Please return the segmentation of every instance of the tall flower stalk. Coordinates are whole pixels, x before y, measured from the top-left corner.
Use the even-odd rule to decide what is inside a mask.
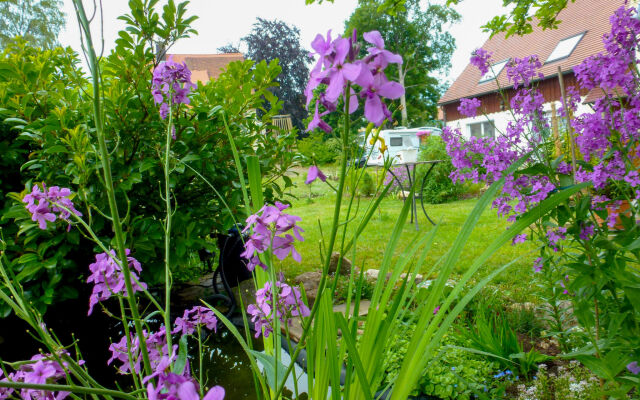
[[[135,292],[131,283],[131,274],[128,264],[122,260],[127,260],[126,249],[122,224],[119,213],[116,199],[112,176],[109,152],[107,148],[104,132],[104,124],[103,111],[101,103],[101,91],[100,68],[94,48],[89,23],[81,0],[74,0],[74,5],[84,38],[83,45],[86,52],[93,83],[93,107],[96,131],[96,135],[103,172],[104,183],[106,189],[115,239],[119,262],[123,273],[129,307],[136,332],[139,337],[143,337],[143,329],[138,309]],[[141,347],[146,374],[151,374],[151,370],[148,352],[145,343],[141,343]]]

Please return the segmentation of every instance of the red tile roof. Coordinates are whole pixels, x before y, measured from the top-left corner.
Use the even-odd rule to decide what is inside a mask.
[[[216,79],[222,72],[225,67],[230,63],[234,61],[243,61],[245,57],[240,53],[227,53],[223,54],[167,54],[166,59],[172,57],[173,61],[180,63],[185,62],[187,66],[192,72],[192,82],[200,81],[204,83],[210,79]]]
[[[613,14],[615,10],[624,4],[625,0],[576,0],[575,3],[569,2],[564,10],[559,14],[558,18],[561,22],[557,29],[550,29],[544,30],[538,26],[536,20],[532,20],[533,32],[523,36],[513,35],[506,39],[504,33],[499,33],[486,41],[482,48],[493,53],[493,62],[498,62],[511,58],[521,58],[534,54],[544,63],[560,41],[580,33],[586,32],[569,57],[543,65],[541,72],[547,77],[557,75],[558,65],[565,71],[571,70],[589,56],[604,51],[602,40],[603,34],[610,31],[609,17]],[[461,98],[479,95],[496,91],[497,86],[494,80],[484,83],[478,83],[481,78],[480,70],[469,64],[438,102],[441,104],[453,102]],[[504,68],[497,78],[501,87],[505,88],[510,86]]]

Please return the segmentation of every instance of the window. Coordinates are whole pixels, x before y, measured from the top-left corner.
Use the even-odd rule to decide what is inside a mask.
[[[402,137],[393,137],[395,138],[390,138],[390,146],[401,146],[403,145],[403,141]]]
[[[499,75],[506,65],[508,63],[509,59],[493,64],[487,72],[487,73],[482,76],[479,82],[479,83],[483,83],[494,80]]]
[[[549,63],[563,59],[569,57],[575,48],[582,38],[586,32],[584,32],[577,35],[561,40],[557,45],[553,51],[549,56],[545,63]]]
[[[480,138],[484,137],[488,137],[495,138],[495,130],[492,121],[485,121],[476,123],[468,124],[468,126],[470,137],[476,137]]]

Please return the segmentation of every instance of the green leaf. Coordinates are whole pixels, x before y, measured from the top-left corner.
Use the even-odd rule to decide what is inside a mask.
[[[172,372],[178,374],[182,374],[186,365],[188,354],[188,350],[187,335],[182,335],[179,341],[178,357],[177,358],[173,365]]]
[[[286,366],[281,363],[280,360],[276,360],[273,356],[254,350],[250,350],[250,352],[258,361],[264,368],[264,372],[267,378],[267,382],[272,389],[279,387],[283,384],[283,379],[287,370]],[[278,385],[276,385],[276,375],[278,379]]]
[[[48,154],[63,153],[69,153],[68,149],[65,146],[61,145],[57,144],[59,145],[54,145],[50,147],[47,147],[44,151],[44,153]]]

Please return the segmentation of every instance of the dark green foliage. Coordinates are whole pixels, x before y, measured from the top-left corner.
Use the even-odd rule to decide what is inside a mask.
[[[471,343],[467,340],[453,335],[449,335],[444,338],[436,357],[426,368],[419,382],[418,387],[414,389],[414,394],[424,394],[434,396],[440,399],[472,399],[477,392],[483,393],[491,388],[491,377],[498,367],[497,363],[484,357],[469,352],[459,348],[454,348],[449,346],[466,347]],[[384,358],[386,375],[385,382],[390,382],[398,372],[400,365],[408,347],[408,339],[415,329],[415,324],[406,324],[389,343],[394,343],[386,350]]]
[[[445,161],[434,166],[426,181],[422,194],[425,202],[435,204],[442,203],[459,199],[465,190],[464,184],[453,183],[449,175],[454,169],[449,156],[446,151],[446,145],[441,137],[433,135],[426,139],[426,143],[421,147],[419,155],[419,160],[441,160]],[[430,165],[420,165],[416,174],[416,180],[420,185],[424,176],[431,167]]]
[[[297,141],[298,152],[303,156],[302,163],[309,164],[315,163],[321,165],[331,163],[337,159],[341,152],[341,145],[338,139],[338,144],[332,139],[325,140],[324,134],[320,131],[315,131],[305,138]]]
[[[32,46],[48,49],[52,49],[58,45],[57,38],[65,23],[65,16],[61,9],[64,3],[59,0],[5,0],[0,2],[0,48],[5,49],[14,41],[16,36],[20,36]]]
[[[89,84],[76,70],[77,56],[61,48],[45,51],[17,42],[3,52],[0,61],[0,146],[8,156],[2,158],[3,175],[0,182],[0,191],[4,200],[3,237],[7,245],[7,258],[13,261],[12,272],[20,277],[29,298],[42,310],[53,301],[75,295],[78,290],[86,290],[87,267],[98,250],[74,228],[68,233],[58,230],[41,231],[30,218],[21,201],[25,188],[43,182],[71,188],[76,206],[101,239],[108,244],[112,234],[105,214],[109,208],[101,180],[102,175],[93,141],[92,103]],[[264,178],[264,198],[270,202],[283,196],[283,188],[277,182],[292,163],[294,136],[271,125],[271,117],[280,111],[282,103],[269,91],[281,70],[277,62],[233,62],[217,80],[198,85],[188,106],[175,111],[176,140],[172,144],[171,181],[176,209],[173,218],[171,265],[176,276],[189,276],[181,269],[193,267],[192,253],[203,248],[216,247],[209,235],[226,231],[238,219],[242,221],[245,214],[239,182],[223,120],[225,116],[239,151],[246,155],[259,155]],[[153,8],[132,0],[132,14],[121,18],[127,22],[127,30],[121,31],[115,50],[103,60],[104,105],[106,110],[105,133],[112,158],[111,165],[118,203],[123,220],[127,246],[142,264],[144,281],[153,285],[162,278],[164,200],[158,195],[164,176],[159,158],[166,129],[151,95],[152,68],[159,62],[155,46],[168,47],[176,40],[194,32],[188,25],[194,18],[185,17],[185,3],[165,5],[161,14]],[[268,109],[259,119],[255,115],[255,109]],[[221,199],[200,176],[204,177],[220,194]],[[291,184],[284,178],[284,186]]]
[[[537,365],[549,358],[533,348],[529,351],[525,352],[517,334],[508,317],[503,313],[481,309],[475,315],[471,324],[461,330],[462,336],[468,340],[470,348],[486,353],[499,363],[502,369],[510,371],[517,375],[525,377],[530,375],[537,369]]]

